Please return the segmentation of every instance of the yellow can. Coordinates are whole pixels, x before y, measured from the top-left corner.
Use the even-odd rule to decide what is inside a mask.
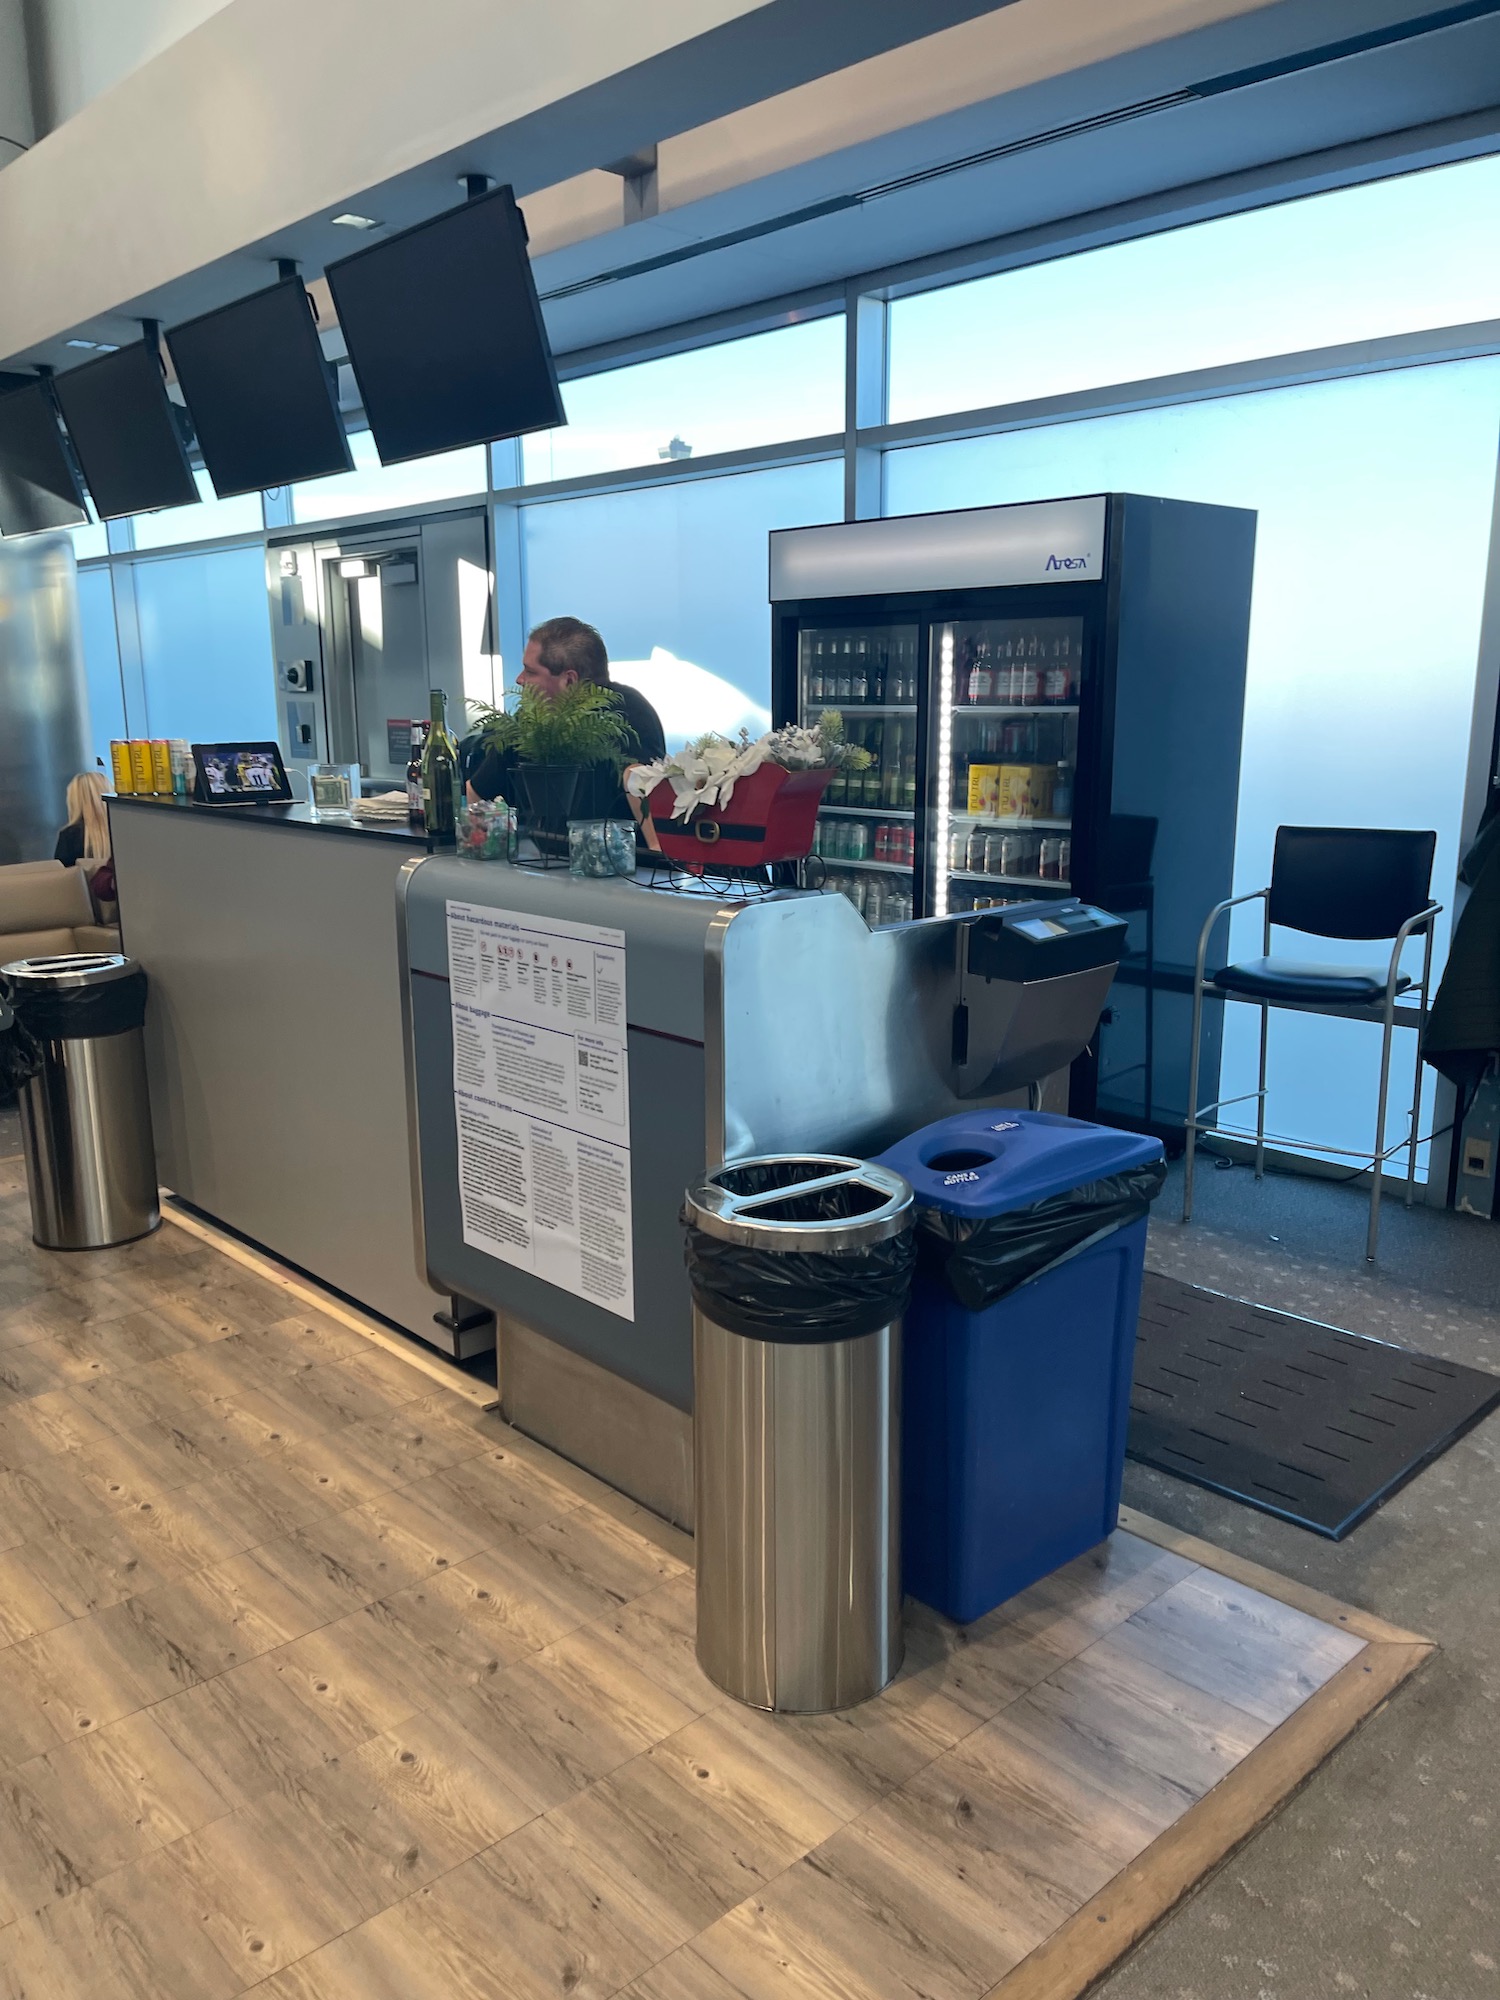
[[[152,769],[152,789],[156,795],[170,796],[172,792],[171,746],[169,739],[153,739],[150,745]]]
[[[152,794],[154,786],[150,739],[130,739],[130,746],[132,781],[132,790],[139,794]]]
[[[134,789],[130,743],[126,740],[111,740],[111,761],[114,790],[117,795],[130,795]]]

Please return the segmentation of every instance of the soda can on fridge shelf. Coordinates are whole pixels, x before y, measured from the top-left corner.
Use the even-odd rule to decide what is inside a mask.
[[[1008,837],[996,830],[987,835],[984,847],[984,873],[997,876],[1005,872],[1005,850]]]
[[[970,833],[967,849],[966,872],[980,874],[984,873],[987,835],[986,829],[981,825],[976,825]]]
[[[864,820],[850,822],[848,830],[848,845],[846,849],[846,858],[856,861],[864,861],[869,858],[870,842],[870,827]]]
[[[1061,842],[1056,836],[1048,836],[1041,840],[1038,873],[1042,880],[1059,880],[1061,871],[1059,864]]]
[[[1000,866],[996,872],[1005,876],[1016,876],[1026,873],[1025,840],[1023,836],[1009,834],[1004,837],[1001,847]]]
[[[1062,836],[1058,842],[1058,878],[1065,882],[1071,882],[1071,838]]]
[[[128,796],[134,792],[134,783],[130,742],[123,739],[114,739],[110,743],[111,765],[114,792],[119,796]]]

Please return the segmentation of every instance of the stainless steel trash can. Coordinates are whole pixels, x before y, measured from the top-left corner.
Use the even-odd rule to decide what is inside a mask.
[[[877,1693],[897,1673],[902,1657],[900,1550],[900,1316],[911,1281],[912,1192],[899,1174],[846,1157],[779,1157],[722,1167],[685,1200],[694,1306],[697,1655],[707,1677],[740,1701],[772,1711],[821,1712],[851,1706]]]
[[[142,1030],[146,981],[141,967],[119,954],[72,954],[15,961],[0,969],[18,1018],[40,1045],[41,1069],[20,1088],[19,1105],[35,1242],[46,1249],[69,1250],[104,1248],[145,1236],[161,1222]]]

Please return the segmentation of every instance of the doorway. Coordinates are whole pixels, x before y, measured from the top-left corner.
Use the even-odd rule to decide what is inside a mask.
[[[276,539],[267,546],[268,576],[282,749],[289,765],[321,760],[358,765],[366,793],[403,787],[414,721],[426,721],[434,687],[447,694],[450,729],[461,738],[476,710],[501,700],[500,663],[494,640],[493,585],[485,514],[475,510],[383,525],[353,528],[314,540]]]

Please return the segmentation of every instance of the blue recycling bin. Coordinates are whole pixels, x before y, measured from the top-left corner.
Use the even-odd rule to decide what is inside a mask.
[[[1156,1139],[1038,1112],[991,1110],[962,1113],[916,1132],[880,1157],[912,1184],[918,1206],[919,1270],[903,1336],[903,1573],[906,1592],[965,1625],[1103,1540],[1117,1525],[1149,1204],[1165,1176],[1163,1149]]]

